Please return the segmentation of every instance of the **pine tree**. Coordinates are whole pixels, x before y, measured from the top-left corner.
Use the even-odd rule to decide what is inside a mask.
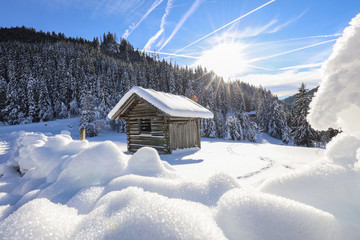
[[[12,62],[10,62],[8,68],[8,72],[7,74],[9,79],[9,83],[7,84],[6,95],[6,105],[4,109],[2,111],[2,115],[6,122],[10,124],[18,124],[22,122],[22,120],[18,118],[22,116],[21,111],[21,104],[20,100],[21,96],[20,93],[20,89],[21,89],[19,85],[20,83],[17,79],[15,72],[16,72],[15,68],[15,64]]]
[[[216,124],[214,120],[215,119],[203,119],[202,122],[202,136],[207,137],[213,138],[217,137],[216,130]]]
[[[303,145],[308,147],[312,147],[316,145],[316,143],[319,139],[319,134],[313,129],[311,127],[306,118],[309,110],[309,106],[311,99],[304,83],[303,82],[301,86],[298,90],[298,92],[296,95],[296,99],[293,114],[293,120],[294,118],[293,125],[294,129],[293,130],[294,143],[297,145]]]
[[[246,141],[256,142],[256,133],[257,127],[256,123],[251,120],[244,112],[242,112],[235,115],[236,117],[239,121],[241,125],[242,133],[242,140],[248,140]]]
[[[4,77],[0,76],[0,121],[4,121],[4,117],[2,113],[3,110],[6,106],[6,97],[7,83]]]
[[[286,114],[285,110],[283,106],[276,97],[275,97],[268,91],[263,90],[261,100],[257,110],[257,123],[261,131],[268,133],[271,136],[275,138],[280,139],[285,143],[289,143],[291,140],[290,133],[290,129],[287,123]]]
[[[175,94],[176,92],[176,85],[175,81],[176,82],[175,78],[174,73],[171,69],[169,72],[168,82],[169,86],[168,88],[170,93]]]
[[[48,89],[44,80],[40,80],[39,97],[38,101],[39,111],[39,116],[40,121],[48,121],[53,119],[53,115],[54,115],[49,94]]]
[[[90,90],[84,92],[82,97],[81,100],[81,108],[80,124],[80,128],[85,128],[86,130],[86,136],[89,137],[93,137],[98,135],[98,131],[96,125],[96,114],[93,95],[92,95]]]
[[[274,100],[270,106],[270,113],[268,125],[268,131],[269,135],[275,138],[281,139],[284,143],[289,143],[291,140],[290,133],[290,129],[288,125],[287,124],[285,112],[282,103],[281,105],[277,99],[275,100]]]
[[[37,88],[37,80],[31,77],[28,82],[27,85],[27,94],[28,116],[27,118],[29,123],[33,122],[37,122],[38,120],[38,100],[37,102],[38,95],[36,90]]]
[[[270,110],[269,108],[271,104],[271,95],[268,91],[264,90],[262,90],[262,94],[259,100],[259,103],[256,114],[256,120],[258,125],[260,129],[260,131],[267,132],[268,132],[269,122],[269,116]]]
[[[60,119],[65,118],[67,118],[69,116],[67,107],[62,101],[61,103],[61,108],[59,113],[58,116]]]
[[[234,140],[244,140],[243,130],[241,124],[240,119],[239,121],[238,117],[233,117],[232,122],[232,133],[231,133],[233,141]]]
[[[69,115],[70,117],[74,117],[79,116],[80,111],[79,108],[78,104],[76,100],[76,98],[75,98],[70,102],[69,106],[70,104]]]

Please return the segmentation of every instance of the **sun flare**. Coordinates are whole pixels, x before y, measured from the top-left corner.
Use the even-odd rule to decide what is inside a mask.
[[[244,53],[245,46],[243,44],[236,42],[223,42],[225,43],[220,43],[209,50],[204,51],[200,57],[195,64],[205,67],[209,70],[213,70],[217,74],[227,79],[243,72],[246,71],[247,67],[246,61]]]

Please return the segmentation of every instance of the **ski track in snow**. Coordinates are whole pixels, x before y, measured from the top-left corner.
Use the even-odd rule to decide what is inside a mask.
[[[259,157],[260,160],[268,162],[267,166],[263,167],[256,171],[251,172],[247,174],[240,176],[237,177],[237,179],[244,179],[255,176],[256,175],[262,173],[267,170],[271,168],[274,165],[275,161],[266,157]],[[233,149],[241,144],[242,143],[232,143],[227,147],[227,151],[231,154],[237,155],[239,156],[243,156],[243,154],[240,154]],[[289,168],[291,167],[285,166],[283,167],[287,167]]]
[[[238,153],[234,151],[233,146],[235,145],[239,145],[235,143],[230,144],[227,148],[227,151],[231,154],[237,155],[241,155],[239,154]]]
[[[244,179],[254,176],[263,172],[269,169],[274,165],[275,161],[265,157],[260,157],[259,159],[263,161],[269,162],[268,163],[268,165],[258,170],[247,174],[242,176],[237,177],[237,179]]]

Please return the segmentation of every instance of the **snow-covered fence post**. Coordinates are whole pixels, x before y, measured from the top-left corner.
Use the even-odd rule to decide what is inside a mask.
[[[80,131],[80,140],[85,140],[86,136],[86,129],[85,128],[81,128]]]

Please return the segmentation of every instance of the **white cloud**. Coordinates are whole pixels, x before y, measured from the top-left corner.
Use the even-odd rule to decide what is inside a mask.
[[[292,88],[294,89],[284,90],[273,91],[271,92],[280,98],[278,99],[283,99],[289,96],[296,95],[294,94],[298,93],[298,89],[296,88]]]
[[[320,69],[312,69],[314,70],[304,71],[290,70],[275,74],[250,74],[240,77],[236,77],[244,82],[257,86],[261,86],[271,90],[272,92],[280,97],[285,95],[289,95],[289,93],[295,93],[300,86],[303,81],[306,84],[308,88],[313,88],[317,86],[321,80],[321,76]]]

